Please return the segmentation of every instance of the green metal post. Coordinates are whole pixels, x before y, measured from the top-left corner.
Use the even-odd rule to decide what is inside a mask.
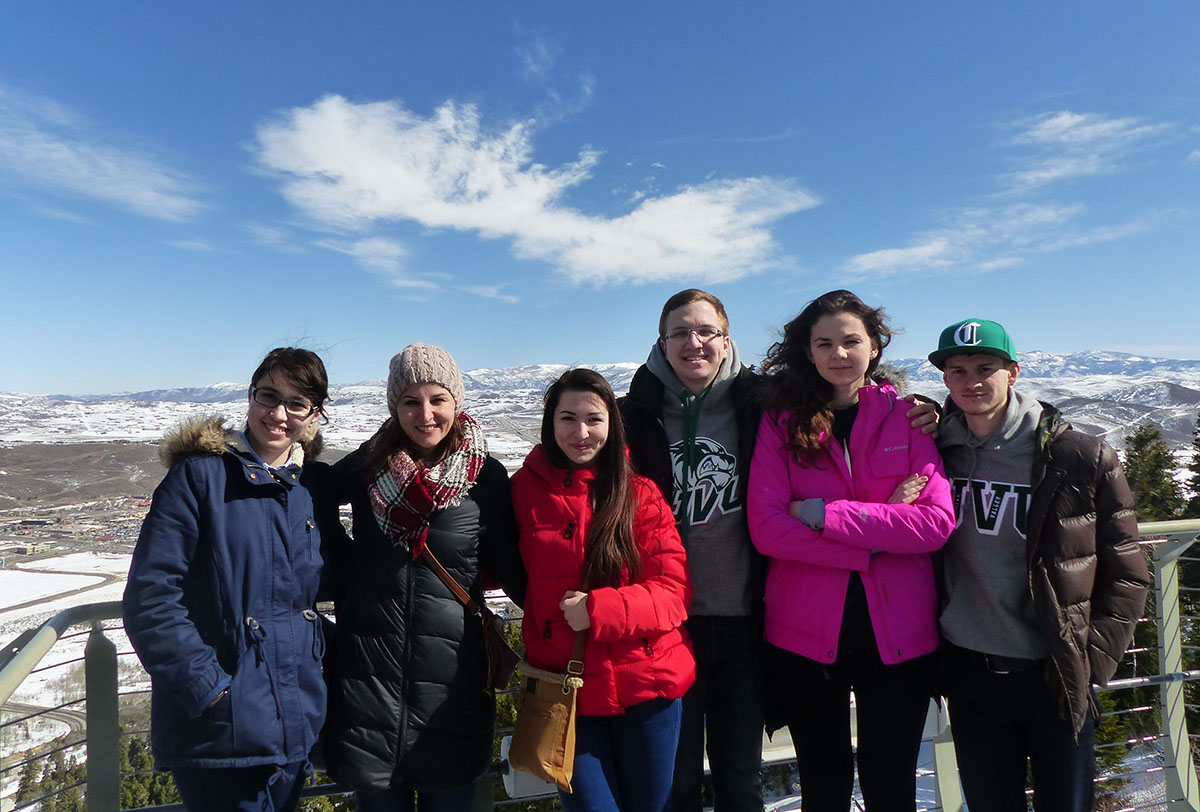
[[[120,741],[117,658],[115,645],[105,636],[102,623],[95,619],[85,649],[87,779],[87,812],[117,812],[120,808],[120,794],[119,751]]]
[[[1196,812],[1200,807],[1200,788],[1192,758],[1186,717],[1184,683],[1176,680],[1163,686],[1160,693],[1162,728],[1164,740],[1164,776],[1166,784],[1169,812]],[[1196,535],[1192,533],[1168,535],[1167,541],[1155,547],[1153,557],[1160,668],[1161,675],[1184,671],[1181,612],[1179,597],[1179,557],[1191,547]]]

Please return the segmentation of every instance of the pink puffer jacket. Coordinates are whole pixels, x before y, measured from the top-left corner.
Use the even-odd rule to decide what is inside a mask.
[[[766,591],[766,639],[772,644],[820,662],[834,662],[850,573],[857,570],[864,584],[870,616],[884,664],[894,664],[934,651],[938,646],[937,599],[930,552],[942,547],[955,523],[950,489],[933,438],[912,427],[905,413],[909,407],[888,383],[860,388],[858,411],[849,440],[850,466],[833,436],[822,438],[826,450],[816,466],[801,467],[786,446],[788,412],[766,412],[762,418],[751,468],[747,504],[750,532],[755,546],[770,559]],[[825,529],[818,531],[789,516],[790,502],[814,497],[825,500]],[[930,477],[922,493],[913,504],[885,504],[899,482],[914,472]]]

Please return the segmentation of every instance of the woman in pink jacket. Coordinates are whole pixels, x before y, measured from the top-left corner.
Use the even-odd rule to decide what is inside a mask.
[[[930,553],[942,546],[955,524],[950,492],[933,439],[912,426],[904,414],[909,407],[890,384],[871,379],[891,335],[882,308],[870,308],[851,292],[839,289],[815,299],[785,327],[783,339],[771,347],[763,366],[769,394],[751,466],[747,506],[752,541],[769,560],[765,603],[769,690],[777,721],[788,725],[795,746],[805,812],[844,812],[850,808],[854,771],[849,708],[851,689],[855,694],[859,782],[867,812],[915,808],[915,767],[934,677],[933,653],[938,645],[935,586]]]

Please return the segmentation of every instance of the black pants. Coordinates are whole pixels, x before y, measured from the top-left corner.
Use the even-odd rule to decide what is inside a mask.
[[[707,749],[712,779],[714,812],[762,812],[763,803],[760,778],[763,726],[762,687],[760,679],[761,624],[751,617],[694,616],[687,620],[686,626],[694,648],[697,664],[697,680],[684,697],[681,730],[675,766],[673,800],[675,812],[701,812],[704,751],[707,731]]]
[[[1025,794],[1027,763],[1032,773],[1034,809],[1040,812],[1090,812],[1093,803],[1095,721],[1089,714],[1077,736],[1070,721],[1060,718],[1047,680],[1046,661],[1037,661],[1033,666],[996,673],[982,654],[947,645],[945,654],[948,707],[959,772],[965,798],[972,812],[1024,812],[1027,808]]]
[[[887,666],[880,660],[873,630],[865,612],[847,612],[840,632],[837,660],[827,665],[775,647],[769,647],[767,670],[774,700],[791,734],[796,752],[804,812],[847,812],[850,808],[854,779],[855,755],[851,745],[850,692],[854,692],[857,715],[857,762],[860,788],[867,812],[912,812],[915,808],[915,773],[922,733],[933,689],[936,663],[934,654]]]

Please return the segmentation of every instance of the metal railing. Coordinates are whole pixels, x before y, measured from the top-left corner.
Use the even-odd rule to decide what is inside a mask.
[[[12,754],[0,747],[0,780],[10,785],[16,772],[58,753],[82,749],[87,779],[55,791],[82,790],[88,812],[117,812],[121,807],[121,737],[144,734],[146,730],[121,730],[121,700],[146,693],[145,689],[121,691],[118,658],[132,654],[127,647],[119,651],[110,635],[123,636],[123,630],[113,622],[121,617],[120,602],[81,605],[59,613],[35,629],[24,632],[0,653],[0,734],[56,713],[78,721],[82,704],[82,737],[69,733],[30,753]],[[1151,742],[1161,747],[1162,764],[1150,770],[1162,774],[1166,798],[1149,806],[1133,806],[1126,809],[1156,808],[1174,812],[1200,812],[1200,782],[1192,756],[1185,688],[1189,682],[1200,679],[1200,669],[1188,669],[1187,653],[1200,648],[1196,635],[1200,628],[1200,617],[1186,614],[1184,596],[1200,590],[1181,586],[1181,565],[1200,560],[1185,555],[1200,536],[1200,520],[1142,523],[1138,530],[1149,548],[1154,578],[1153,608],[1158,637],[1154,649],[1131,649],[1131,657],[1157,656],[1157,673],[1114,680],[1102,690],[1107,692],[1157,689],[1157,701],[1121,711],[1146,714],[1157,705],[1157,723],[1143,723],[1147,730],[1157,729],[1132,741],[1112,743],[1117,746]],[[30,708],[9,703],[11,697],[31,675],[82,661],[84,696],[51,708]],[[936,810],[962,812],[964,806],[955,765],[952,732],[943,709],[932,718],[931,758]],[[46,657],[60,643],[86,635],[82,656],[51,666],[42,665]],[[346,793],[346,788],[329,785],[305,788],[305,797]],[[492,805],[490,784],[481,790],[478,807]],[[782,747],[773,746],[765,757],[768,762],[785,757]],[[35,809],[44,798],[28,798],[17,809]],[[183,810],[176,803],[144,809]]]

